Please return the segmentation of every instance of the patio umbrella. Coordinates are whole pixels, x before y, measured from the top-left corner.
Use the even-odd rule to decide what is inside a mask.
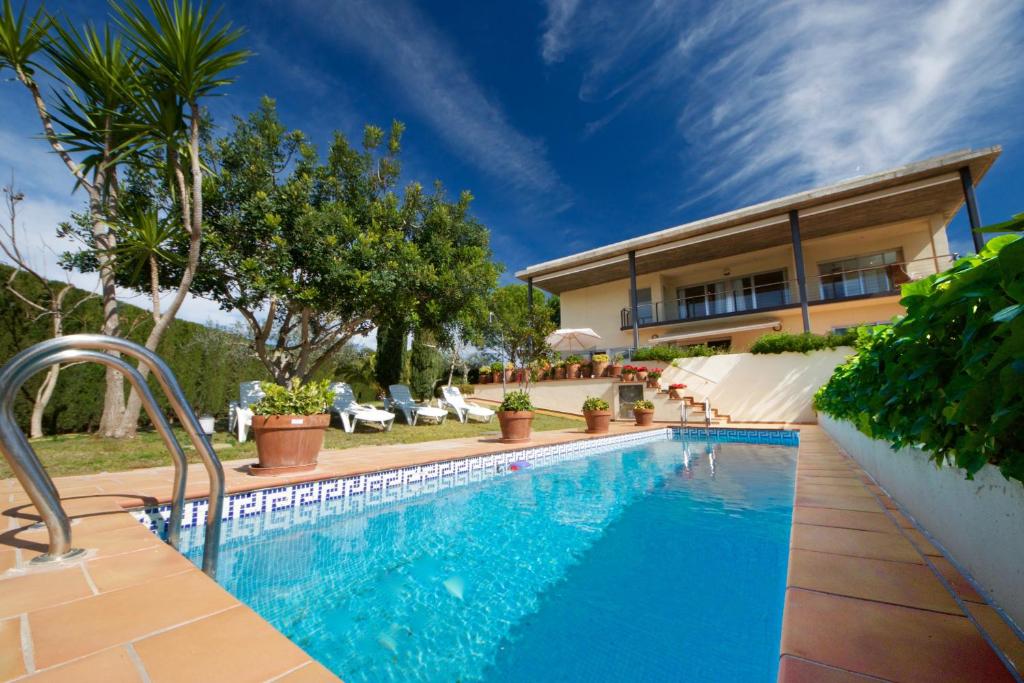
[[[566,351],[581,350],[595,346],[596,342],[601,341],[601,337],[590,328],[581,328],[579,329],[559,329],[547,336],[546,341],[551,348],[557,351]]]

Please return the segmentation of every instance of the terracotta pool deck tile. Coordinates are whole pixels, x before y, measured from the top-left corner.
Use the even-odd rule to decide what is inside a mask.
[[[830,496],[834,495],[846,497],[853,497],[869,499],[874,502],[875,498],[873,494],[866,490],[863,485],[855,486],[839,486],[828,484],[823,484],[805,483],[801,481],[797,483],[796,490],[797,495],[820,496]]]
[[[852,671],[896,681],[985,681],[991,683],[1015,680],[970,621],[964,617],[791,588],[787,590],[781,653]]]
[[[1024,678],[1024,641],[1016,633],[991,606],[979,604],[967,604],[968,609],[972,617],[977,620],[991,640],[999,647],[1018,673]]]
[[[337,683],[339,679],[322,665],[312,660],[310,663],[298,669],[277,678],[273,679],[273,683]]]
[[[876,682],[884,679],[865,676],[786,655],[781,657],[777,681],[781,683],[865,683]]]
[[[191,623],[136,642],[134,646],[153,683],[189,682],[206,680],[215,671],[219,682],[265,681],[290,671],[310,660],[309,656],[298,647],[280,635],[276,630],[249,608],[241,605]]]
[[[64,569],[9,575],[0,580],[0,619],[94,595],[80,566],[71,566]]]
[[[195,569],[195,565],[178,552],[168,552],[166,547],[154,547],[88,561],[86,565],[86,569],[94,584],[100,592],[107,592],[147,582],[151,580],[176,574]]]
[[[795,504],[799,506],[814,507],[866,512],[882,512],[882,507],[872,498],[832,494],[806,494],[800,493],[795,496]]]
[[[899,530],[892,520],[882,512],[866,512],[813,507],[795,506],[793,521],[797,523],[830,527],[835,527],[898,534]]]
[[[21,629],[21,620],[19,616],[0,621],[0,679],[5,681],[26,674],[24,658],[22,652]]]
[[[943,557],[942,553],[931,542],[924,534],[915,528],[903,528],[903,533],[916,545],[920,552],[931,557]]]
[[[923,564],[922,558],[907,540],[896,534],[793,523],[791,533],[791,548],[874,559]]]
[[[984,604],[986,601],[976,590],[967,578],[963,576],[960,572],[949,560],[944,557],[929,557],[929,561],[950,584],[953,589],[962,600],[972,602]]]
[[[787,586],[822,592],[960,615],[963,611],[928,566],[923,565],[807,551],[794,548],[790,554]]]
[[[864,488],[864,484],[854,477],[815,476],[803,474],[799,474],[796,480],[798,486],[803,485],[819,485],[841,487],[851,489],[860,490]]]
[[[906,529],[916,528],[914,523],[901,512],[897,510],[891,510],[890,513],[900,527]]]
[[[126,647],[121,646],[111,648],[66,664],[47,669],[25,679],[26,682],[37,683],[64,683],[71,681],[106,683],[142,683],[144,680]]]
[[[29,613],[30,628],[33,635],[36,664],[41,668],[50,666],[122,643],[235,606],[239,603],[197,569],[162,579],[82,599],[51,608]],[[83,624],[89,624],[91,628],[83,628]]]

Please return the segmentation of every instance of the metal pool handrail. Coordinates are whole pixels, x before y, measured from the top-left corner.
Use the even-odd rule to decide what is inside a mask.
[[[144,347],[121,338],[91,334],[65,336],[44,341],[17,354],[0,369],[0,449],[46,523],[50,539],[49,552],[38,560],[43,562],[68,559],[82,552],[71,547],[70,522],[61,504],[58,492],[15,420],[13,413],[14,400],[21,385],[36,372],[55,363],[81,359],[102,363],[123,372],[138,390],[149,415],[175,460],[176,470],[172,503],[172,513],[168,528],[168,540],[176,545],[180,531],[181,511],[183,507],[187,462],[183,453],[140,373],[122,360],[102,351],[115,351],[133,357],[150,369],[201,458],[209,476],[210,488],[202,571],[215,578],[219,547],[221,514],[224,492],[224,474],[222,466],[170,369],[161,358]]]

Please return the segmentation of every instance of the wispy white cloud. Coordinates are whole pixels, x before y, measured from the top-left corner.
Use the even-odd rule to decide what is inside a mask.
[[[542,194],[548,203],[564,207],[569,201],[568,192],[549,160],[543,142],[518,130],[495,97],[484,90],[453,47],[449,38],[441,33],[426,15],[406,0],[356,0],[332,3],[329,8],[317,0],[301,0],[302,14],[311,28],[318,31],[323,38],[336,41],[339,48],[356,51],[380,69],[382,77],[389,79],[410,107],[421,116],[459,157],[515,191]]]
[[[774,3],[725,2],[699,7],[694,3],[653,0],[624,4],[601,0],[576,10],[571,19],[559,24],[559,55],[575,50],[589,61],[579,89],[582,100],[606,103],[606,114],[592,122],[586,132],[597,133],[628,108],[655,102],[675,108],[681,157],[706,160],[703,193],[725,193],[744,200],[877,170],[950,149],[1018,137],[1017,122],[1024,111],[1019,95],[1024,66],[1019,58],[1024,41],[1024,4],[999,0],[954,0],[899,2],[873,0],[857,3],[829,0]],[[608,30],[609,15],[619,22],[615,31]]]
[[[546,0],[547,16],[544,23],[544,31],[541,38],[541,53],[545,62],[550,63],[561,61],[564,57],[571,40],[570,34],[577,9],[579,8],[580,0]]]

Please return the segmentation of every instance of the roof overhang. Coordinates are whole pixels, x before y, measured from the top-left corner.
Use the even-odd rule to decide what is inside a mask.
[[[976,151],[959,151],[874,174],[843,181],[832,185],[799,193],[528,267],[515,274],[519,278],[555,294],[570,290],[629,277],[628,253],[635,252],[637,273],[643,274],[791,243],[789,212],[798,210],[801,237],[806,240],[879,225],[935,215],[951,218],[964,202],[959,170],[968,166],[977,185],[1002,151],[999,145]]]

